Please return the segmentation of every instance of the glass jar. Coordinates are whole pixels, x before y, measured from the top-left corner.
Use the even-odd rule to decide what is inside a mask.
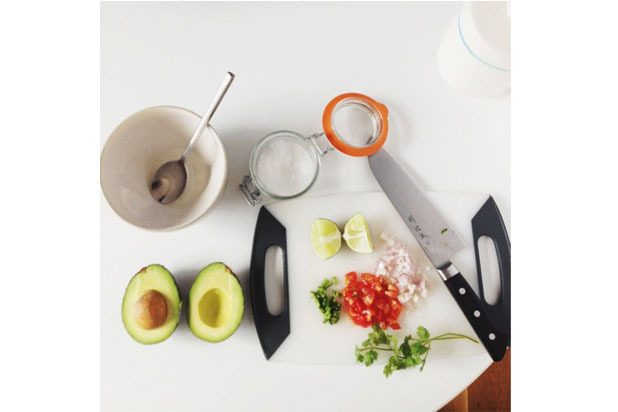
[[[384,145],[388,132],[388,108],[365,95],[354,93],[347,93],[336,97],[329,102],[324,111],[322,120],[323,132],[305,137],[295,132],[286,130],[271,133],[261,139],[252,151],[249,168],[250,174],[244,177],[240,189],[251,206],[261,202],[264,196],[273,199],[280,200],[296,198],[309,191],[317,179],[320,169],[320,157],[334,149],[351,156],[364,157],[376,152]]]

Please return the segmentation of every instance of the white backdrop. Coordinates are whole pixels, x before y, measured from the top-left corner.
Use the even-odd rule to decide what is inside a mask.
[[[369,410],[395,408],[415,410],[436,409],[448,401],[480,374],[488,364],[488,357],[459,359],[456,368],[429,361],[421,376],[411,381],[407,371],[385,380],[379,368],[278,365],[264,361],[249,309],[237,333],[220,345],[209,344],[192,337],[183,318],[177,330],[167,341],[155,346],[140,346],[127,335],[120,318],[120,304],[128,279],[140,268],[149,263],[162,263],[176,276],[184,297],[198,269],[213,261],[224,261],[237,273],[246,289],[251,244],[257,210],[248,207],[236,186],[248,168],[249,153],[259,138],[273,130],[290,129],[305,135],[320,131],[322,109],[337,94],[353,91],[366,94],[390,107],[390,132],[386,147],[421,178],[428,190],[486,193],[493,194],[510,228],[510,95],[483,101],[458,95],[443,82],[436,68],[435,51],[443,31],[457,10],[457,3],[349,3],[345,4],[183,3],[101,3],[101,147],[118,122],[142,108],[164,104],[184,107],[199,113],[204,111],[227,69],[238,76],[212,122],[224,142],[230,162],[230,184],[218,208],[204,220],[172,233],[150,233],[131,226],[114,215],[101,194],[101,395],[103,410]],[[330,153],[325,159],[313,194],[378,189],[365,161]]]

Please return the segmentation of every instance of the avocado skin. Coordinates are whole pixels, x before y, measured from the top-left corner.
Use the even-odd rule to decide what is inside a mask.
[[[222,262],[214,262],[201,269],[198,273],[189,291],[187,299],[189,303],[187,304],[189,305],[186,311],[187,322],[190,329],[193,335],[200,339],[210,343],[216,343],[221,342],[227,339],[233,335],[236,331],[240,325],[244,316],[245,310],[244,297],[244,293],[242,289],[242,285],[239,279],[235,273],[231,269],[231,268]],[[227,273],[232,275],[238,283],[240,289],[243,297],[241,315],[238,324],[231,334],[223,339],[217,340],[208,340],[203,338],[195,333],[191,327],[191,310],[190,306],[191,302],[191,293],[197,281],[202,273],[213,266],[217,266],[218,265],[222,265]]]
[[[152,267],[159,267],[166,271],[169,274],[178,293],[179,299],[177,320],[175,326],[166,338],[160,341],[156,342],[142,342],[137,339],[130,333],[128,333],[135,341],[141,344],[146,345],[150,345],[159,343],[165,340],[174,333],[178,326],[182,310],[182,296],[176,280],[172,273],[164,266],[160,264],[151,264],[140,269],[129,281],[125,290],[122,302],[121,311],[121,317],[126,330],[129,331],[122,315],[122,309],[127,298],[127,290],[130,286],[135,278],[140,274],[148,269]]]

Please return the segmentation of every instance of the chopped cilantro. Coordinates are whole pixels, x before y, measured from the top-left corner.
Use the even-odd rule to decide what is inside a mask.
[[[320,311],[324,316],[323,323],[328,323],[332,325],[338,322],[340,317],[341,304],[338,300],[341,296],[341,292],[334,289],[330,290],[330,296],[328,289],[333,285],[337,285],[337,278],[335,277],[329,279],[325,279],[315,291],[310,291],[311,295],[317,304]]]

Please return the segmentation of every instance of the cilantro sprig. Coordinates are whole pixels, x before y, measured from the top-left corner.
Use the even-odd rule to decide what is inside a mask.
[[[340,318],[341,302],[337,299],[341,297],[341,292],[333,289],[330,290],[330,295],[328,289],[332,286],[338,283],[337,278],[335,277],[329,279],[325,279],[315,291],[310,291],[311,295],[317,304],[320,311],[323,315],[323,323],[328,323],[332,325],[338,322]]]
[[[405,337],[403,342],[399,345],[396,336],[390,335],[384,330],[377,325],[373,325],[373,331],[369,333],[368,339],[361,343],[361,347],[355,347],[355,355],[357,362],[363,363],[367,366],[372,365],[378,358],[378,351],[393,352],[384,368],[383,373],[388,378],[395,370],[399,370],[420,365],[420,372],[424,367],[431,347],[431,343],[435,341],[462,339],[466,339],[478,344],[478,341],[465,335],[453,333],[445,333],[432,338],[427,329],[422,326],[417,327],[417,338],[410,335]]]

